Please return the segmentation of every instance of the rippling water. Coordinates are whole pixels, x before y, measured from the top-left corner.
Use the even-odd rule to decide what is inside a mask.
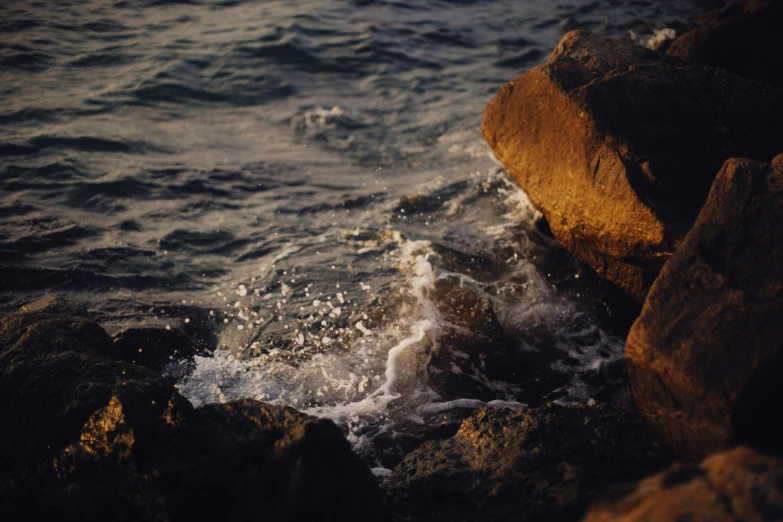
[[[544,60],[565,31],[581,27],[613,36],[646,33],[705,8],[702,1],[444,1],[109,1],[70,2],[4,2],[0,8],[0,310],[7,312],[42,293],[62,293],[85,300],[111,332],[136,325],[180,327],[218,348],[214,358],[200,358],[182,379],[181,391],[195,403],[250,396],[294,406],[341,422],[353,443],[381,473],[427,433],[446,433],[467,410],[488,403],[519,407],[548,400],[588,401],[608,378],[600,372],[621,356],[622,344],[605,326],[608,312],[594,300],[601,285],[533,227],[534,209],[491,158],[479,132],[482,110],[499,85]]]

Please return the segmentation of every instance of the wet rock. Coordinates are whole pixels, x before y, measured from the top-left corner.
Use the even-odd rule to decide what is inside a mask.
[[[174,362],[192,362],[196,355],[208,355],[210,351],[208,347],[196,341],[178,328],[169,330],[162,328],[129,328],[114,336],[113,340],[127,361],[159,371]]]
[[[465,420],[455,436],[447,440],[427,442],[404,459],[382,485],[387,501],[395,514],[405,520],[473,521],[478,520],[577,520],[591,496],[606,488],[610,482],[640,477],[670,462],[649,437],[639,418],[631,413],[621,413],[606,406],[560,406],[549,404],[532,410],[484,409]]]
[[[592,507],[583,522],[640,522],[644,521],[671,522],[687,521],[692,522],[771,522],[783,519],[783,461],[756,452],[746,447],[741,447],[731,451],[713,455],[699,465],[676,464],[666,471],[645,479],[629,491],[616,491],[613,499],[608,499]]]
[[[783,55],[780,51],[782,45],[780,28],[783,24],[783,3],[775,0],[744,0],[724,7],[699,18],[697,27],[677,37],[666,50],[667,54],[678,57],[690,63],[720,67],[743,77],[764,82],[777,87],[783,87]]]
[[[668,261],[647,297],[641,315],[633,326],[627,340],[626,353],[635,399],[641,411],[662,441],[685,457],[699,459],[734,442],[746,443],[768,451],[783,452],[783,426],[770,408],[783,400],[783,236],[783,155],[778,155],[770,165],[740,158],[727,161],[719,173],[700,215],[679,249]]]
[[[434,195],[417,194],[413,194],[400,197],[394,210],[395,214],[404,214],[411,215],[432,212],[439,209],[444,203],[442,199]]]
[[[12,512],[22,510],[30,520],[51,517],[86,520],[182,521],[226,519],[233,520],[329,520],[388,519],[375,480],[354,454],[335,424],[290,409],[249,400],[194,408],[174,390],[173,384],[149,369],[125,362],[119,349],[82,307],[59,298],[45,298],[0,321],[0,391],[6,399],[0,403],[0,456],[4,465],[0,470],[0,506]]]
[[[716,68],[685,65],[681,60],[626,42],[608,39],[577,30],[564,37],[546,64],[532,70],[502,87],[485,111],[482,133],[494,152],[549,222],[552,233],[567,249],[641,303],[658,272],[690,228],[723,161],[734,156],[770,161],[783,141],[783,99],[773,87],[745,79]]]
[[[427,381],[445,400],[466,397],[487,401],[506,398],[504,392],[497,387],[498,382],[518,382],[529,373],[530,361],[506,335],[494,312],[490,299],[457,276],[446,276],[435,281],[430,297],[440,318],[437,345],[431,352],[426,365]]]

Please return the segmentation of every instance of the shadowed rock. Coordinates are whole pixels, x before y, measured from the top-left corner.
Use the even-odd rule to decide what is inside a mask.
[[[7,512],[23,512],[29,520],[58,518],[86,520],[160,521],[229,520],[388,520],[374,477],[356,458],[336,424],[286,408],[248,400],[193,408],[168,382],[149,369],[125,362],[118,348],[82,306],[57,298],[43,298],[0,320],[0,409],[0,506]]]
[[[728,160],[719,173],[700,215],[679,249],[668,261],[647,297],[641,315],[634,324],[627,339],[626,354],[635,399],[642,414],[664,442],[685,457],[699,459],[734,442],[742,442],[770,451],[783,452],[783,426],[771,408],[783,400],[783,227],[783,154],[769,164],[739,159]]]
[[[776,0],[744,0],[727,6],[721,9],[700,17],[698,26],[676,38],[666,51],[669,55],[678,57],[692,64],[706,65],[724,68],[730,72],[751,79],[761,81],[777,87],[783,87],[783,59],[781,35],[781,26],[783,26],[783,3]]]
[[[678,59],[631,44],[575,30],[565,36],[546,63],[503,86],[486,108],[482,132],[493,151],[547,219],[554,236],[573,253],[641,303],[658,272],[690,228],[723,161],[734,156],[770,161],[783,142],[783,98],[772,87],[732,75],[721,69],[686,65]]]
[[[746,447],[741,447],[731,451],[713,455],[699,465],[676,464],[668,470],[643,480],[629,491],[618,490],[614,494],[615,499],[608,499],[593,506],[582,522],[685,522],[771,522],[783,519],[783,461],[760,454]]]
[[[140,422],[145,422],[163,411],[175,393],[171,384],[149,369],[127,363],[111,338],[89,315],[83,306],[56,297],[46,297],[24,306],[18,312],[0,320],[0,410],[0,430],[3,442],[0,451],[7,454],[9,461],[29,465],[49,457],[78,438],[83,425],[95,411],[106,406],[113,396],[133,410]]]

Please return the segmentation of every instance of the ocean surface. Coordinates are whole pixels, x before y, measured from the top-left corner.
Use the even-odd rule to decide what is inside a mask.
[[[338,421],[354,447],[381,476],[423,439],[452,434],[461,419],[484,404],[523,407],[548,401],[589,402],[612,381],[624,345],[611,326],[616,313],[601,302],[605,287],[535,226],[536,211],[492,156],[479,133],[483,107],[502,84],[543,61],[565,32],[579,28],[644,42],[706,7],[704,1],[580,0],[480,1],[458,0],[182,1],[5,1],[0,7],[0,313],[8,313],[35,297],[52,292],[83,300],[111,334],[133,326],[181,328],[216,351],[184,367],[171,365],[182,393],[195,404],[249,397],[290,406]]]

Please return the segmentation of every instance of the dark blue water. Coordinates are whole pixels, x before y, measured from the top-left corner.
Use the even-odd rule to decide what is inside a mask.
[[[249,396],[291,405],[341,421],[358,450],[372,455],[379,435],[432,424],[434,416],[497,401],[516,407],[542,400],[588,401],[597,388],[582,376],[620,358],[623,343],[604,328],[595,308],[585,303],[589,274],[533,229],[534,210],[492,158],[478,131],[484,105],[501,84],[544,60],[566,30],[582,28],[610,35],[647,34],[705,8],[698,1],[410,1],[100,1],[2,2],[0,13],[0,311],[7,312],[46,292],[83,299],[112,333],[129,326],[179,327],[217,347],[215,358],[200,359],[181,389],[195,403]],[[478,334],[455,322],[436,282],[450,278],[469,291],[468,308],[490,302],[506,335],[506,349],[532,370],[523,376],[499,379],[483,366],[486,359],[463,352]],[[475,387],[438,386],[444,372],[472,379]],[[437,351],[452,353],[440,366],[429,365]]]

